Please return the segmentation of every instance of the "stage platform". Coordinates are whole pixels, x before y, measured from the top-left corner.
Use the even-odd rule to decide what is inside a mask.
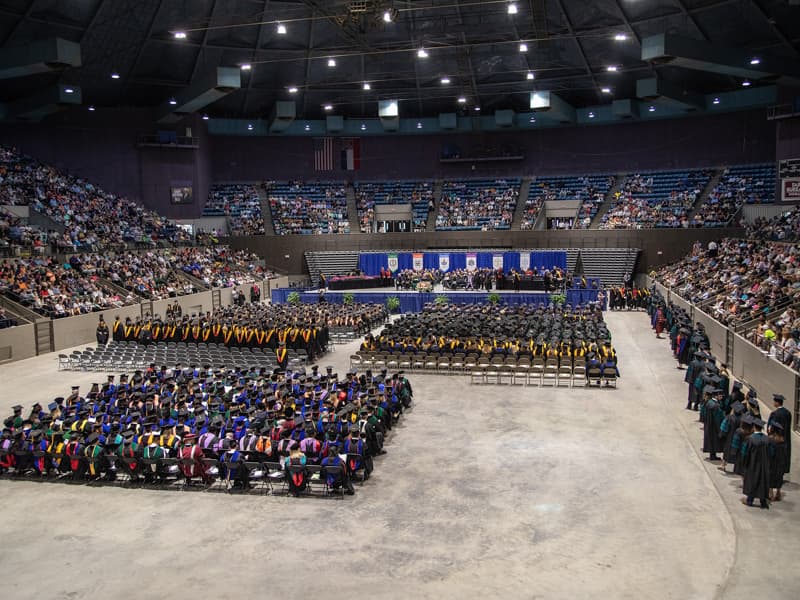
[[[378,291],[373,289],[351,290],[346,292],[326,291],[324,297],[326,302],[338,304],[343,303],[345,293],[353,294],[355,303],[385,304],[387,297],[395,296],[400,299],[400,312],[420,312],[425,304],[433,302],[438,295],[446,295],[453,304],[482,304],[487,302],[488,291],[453,291],[437,286],[432,292],[423,292],[389,289]],[[490,292],[500,294],[502,304],[509,306],[524,304],[545,305],[550,303],[551,294],[543,292],[518,292],[502,290]],[[596,301],[599,289],[575,289],[567,291],[567,303],[572,305],[583,304]],[[289,294],[296,290],[289,288],[272,290],[271,299],[274,304],[286,303]],[[318,289],[300,291],[301,303],[318,303],[320,296]]]

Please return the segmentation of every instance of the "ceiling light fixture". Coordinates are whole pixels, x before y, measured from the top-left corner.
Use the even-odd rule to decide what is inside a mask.
[[[361,131],[366,130],[366,126],[363,122],[360,127]]]
[[[170,98],[168,102],[171,105],[177,105],[177,100],[173,97],[174,98]]]
[[[617,72],[618,68],[616,65],[610,65],[606,67],[606,70],[609,72]]]
[[[745,79],[742,83],[743,88],[744,87],[748,87],[751,86],[751,82],[749,80]]]
[[[245,63],[240,65],[240,69],[243,71],[250,71],[252,68],[251,64],[247,63]]]
[[[530,72],[527,72],[526,79],[529,80],[533,80],[535,77],[533,72],[532,71],[528,71]]]
[[[364,82],[362,88],[364,91],[368,91],[372,88],[371,87],[370,83],[366,82]]]
[[[281,23],[278,23],[277,28],[277,33],[280,35],[285,35],[287,32],[286,26]]]
[[[93,112],[95,111],[95,107],[93,105],[89,105],[88,107],[88,111]]]
[[[327,66],[332,68],[336,66],[336,60],[333,58],[329,58],[327,62]]]
[[[713,104],[716,105],[720,104],[720,99],[717,97],[716,96],[713,100]]]
[[[422,127],[423,127],[421,122],[417,122],[416,127],[418,129],[422,129]]]
[[[588,118],[593,119],[595,117],[595,113],[590,111],[588,114]]]
[[[628,39],[626,34],[622,33],[619,33],[615,34],[614,39],[616,41],[625,41]]]
[[[384,22],[389,23],[393,21],[393,19],[392,14],[390,10],[386,10],[383,14],[383,18],[382,16]]]
[[[326,111],[331,111],[333,108],[333,106],[329,104],[327,104],[323,106],[323,109]]]
[[[750,60],[750,64],[753,65],[758,65],[760,64],[760,60],[758,57],[754,57]]]
[[[120,77],[119,73],[115,72],[112,72],[110,76],[112,79],[116,80],[120,79]]]
[[[478,112],[482,109],[481,108],[477,106],[473,108],[475,109],[474,110]]]
[[[518,9],[516,4],[515,2],[511,2],[508,6],[507,11],[509,15],[514,15],[518,13]]]
[[[656,108],[654,107],[656,106],[650,105],[648,109],[649,112],[655,112]]]
[[[535,117],[533,116],[532,115],[529,119],[530,124],[531,123],[535,123],[536,121]]]
[[[176,31],[174,34],[174,38],[177,39],[185,39],[188,37],[187,36],[186,32],[182,31]]]
[[[63,89],[66,94],[71,94],[74,92],[73,88],[69,87],[67,87]]]
[[[247,127],[248,130],[251,131],[253,130],[253,126],[252,124],[248,124]]]
[[[420,58],[426,58],[428,57],[428,53],[427,52],[424,48],[420,48],[417,53],[417,56]]]
[[[208,121],[209,119],[209,118],[208,114],[203,114],[202,116],[202,120]]]
[[[607,87],[603,87],[602,89],[601,87],[601,92],[605,94],[609,94],[612,92],[611,88]]]
[[[440,82],[445,85],[450,83],[451,80],[447,77],[443,77],[444,78],[441,78]]]
[[[519,51],[520,53],[524,53],[528,51],[528,47],[526,43],[525,44],[524,42],[519,44]]]
[[[288,88],[288,92],[292,94],[296,93],[298,92],[298,88],[293,86]]]
[[[458,103],[464,104],[467,101],[465,97],[464,98],[463,96],[458,98]]]
[[[311,128],[309,124],[307,124],[304,126],[304,130],[306,131],[310,131]]]

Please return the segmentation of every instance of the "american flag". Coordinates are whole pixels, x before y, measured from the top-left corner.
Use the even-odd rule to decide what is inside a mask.
[[[335,149],[334,138],[330,137],[324,137],[322,138],[314,138],[314,165],[315,171],[331,171],[335,169]]]

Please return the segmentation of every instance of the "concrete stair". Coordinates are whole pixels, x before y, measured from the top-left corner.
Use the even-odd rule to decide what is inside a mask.
[[[434,205],[433,209],[429,211],[426,227],[426,231],[435,231],[436,220],[439,209],[439,204],[441,199],[443,187],[443,179],[437,179],[434,183],[433,195]]]
[[[350,233],[360,233],[360,227],[359,218],[355,196],[354,189],[352,183],[348,182],[345,187],[347,206],[347,211],[350,228]]]
[[[262,217],[264,222],[265,234],[268,235],[274,235],[275,231],[267,192],[262,185],[257,185],[258,194],[261,206]]]
[[[526,207],[529,196],[532,179],[531,177],[524,177],[522,181],[515,211],[510,229],[513,230],[520,230],[524,217]]]
[[[602,221],[602,218],[614,204],[614,199],[616,192],[620,191],[627,175],[626,173],[615,175],[615,183],[609,190],[602,205],[589,225],[589,229],[598,229]]]

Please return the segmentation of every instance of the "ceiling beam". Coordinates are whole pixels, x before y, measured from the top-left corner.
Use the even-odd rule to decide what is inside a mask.
[[[475,71],[471,56],[471,49],[467,46],[464,53],[467,63],[467,67],[470,76],[471,90],[477,107],[481,105],[481,99],[475,75]],[[456,0],[456,5],[459,21],[461,25],[461,36],[462,44],[466,44],[466,38],[464,28],[464,22],[461,7],[460,0]],[[418,89],[420,109],[420,115],[424,114],[422,107],[421,93],[418,84]]]
[[[573,38],[578,49],[581,60],[587,75],[591,78],[595,88],[598,99],[600,98],[600,87],[597,81],[590,65],[588,59],[578,36],[575,35],[574,28],[565,8],[562,0],[556,0],[558,7],[568,31]]]
[[[252,50],[254,58],[261,45],[263,42],[263,36],[266,29],[263,22],[269,8],[270,0],[264,0],[261,23],[259,26],[255,44]],[[241,111],[242,115],[246,115],[250,94],[255,76],[252,70],[248,74],[248,82],[243,95]]]
[[[203,33],[203,37],[195,59],[191,74],[190,81],[194,80],[196,75],[203,55],[206,48],[209,30],[207,28]],[[212,0],[211,9],[209,13],[208,20],[209,26],[213,23],[214,15],[219,0]]]
[[[314,28],[314,9],[312,9],[312,19],[309,23],[309,30],[307,42],[307,47],[305,69],[302,92],[301,117],[305,118],[307,104],[307,100],[310,72],[311,60],[311,56],[313,49],[314,40],[313,36]]]
[[[24,13],[20,15],[17,13],[10,12],[3,10],[4,14],[9,14],[15,16],[19,16],[18,20],[10,30],[4,39],[2,45],[7,44],[23,23],[28,20],[36,2],[36,0],[31,0]]]
[[[800,53],[790,39],[788,39],[778,27],[774,19],[772,19],[762,6],[758,0],[753,0],[752,4],[756,10],[769,25],[776,36],[785,47],[791,51],[794,56],[800,57]]]
[[[694,25],[697,30],[701,35],[705,41],[711,41],[707,33],[704,29],[694,17],[692,13],[688,10],[683,0],[675,0],[676,4],[683,15]]]
[[[131,83],[142,58],[145,48],[154,28],[157,16],[161,9],[164,0],[159,0],[146,29],[146,33],[136,52],[135,58],[125,78],[125,83],[122,89],[122,96],[124,97],[127,93],[130,83]]]

